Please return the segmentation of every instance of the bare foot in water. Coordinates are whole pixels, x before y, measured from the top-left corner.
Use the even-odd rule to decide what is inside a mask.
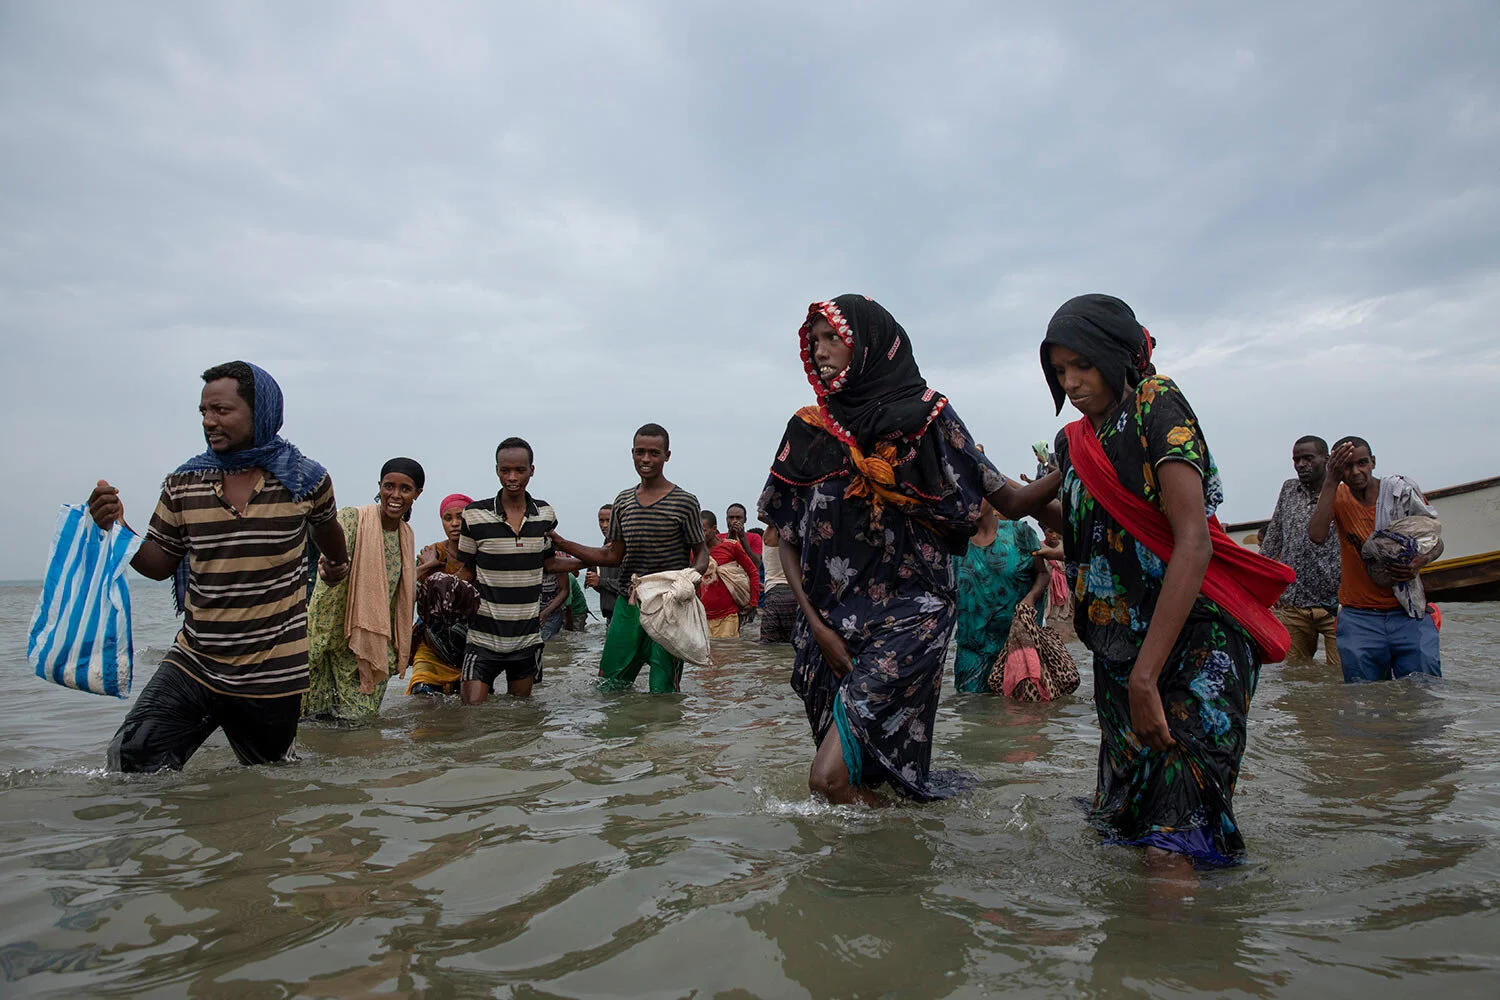
[[[1193,897],[1200,886],[1200,880],[1191,858],[1186,855],[1146,846],[1144,866],[1148,881],[1149,891],[1154,903],[1179,904]]]

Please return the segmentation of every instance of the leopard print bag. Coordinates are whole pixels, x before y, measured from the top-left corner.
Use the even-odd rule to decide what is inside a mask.
[[[1059,636],[1054,630],[1039,623],[1034,607],[1022,604],[1017,606],[1007,644],[992,666],[988,678],[988,686],[994,693],[1003,693],[1005,663],[1013,653],[1034,648],[1041,667],[1040,684],[1028,677],[1014,685],[1010,698],[1029,702],[1053,700],[1063,695],[1073,693],[1080,686],[1081,678],[1074,660]]]

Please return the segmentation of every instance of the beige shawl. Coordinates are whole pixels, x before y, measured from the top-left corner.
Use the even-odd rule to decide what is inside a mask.
[[[751,589],[748,575],[744,568],[734,561],[721,564],[710,557],[708,568],[702,579],[703,585],[720,582],[725,585],[734,603],[742,610],[747,609],[750,603]]]
[[[388,649],[394,644],[399,674],[404,674],[410,648],[414,614],[414,537],[411,527],[403,522],[398,528],[401,564],[401,576],[393,599],[387,599],[390,583],[386,573],[382,524],[378,503],[359,507],[347,592],[345,635],[358,663],[361,694],[373,693],[378,684],[388,679]]]

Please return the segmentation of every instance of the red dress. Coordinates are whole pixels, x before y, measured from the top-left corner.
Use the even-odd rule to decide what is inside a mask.
[[[719,566],[737,562],[746,572],[749,578],[751,595],[748,607],[753,608],[758,605],[760,591],[759,570],[739,543],[721,535],[719,540],[709,552],[711,557]],[[734,601],[726,584],[719,579],[700,587],[700,596],[709,620],[715,620],[738,614],[741,609]]]

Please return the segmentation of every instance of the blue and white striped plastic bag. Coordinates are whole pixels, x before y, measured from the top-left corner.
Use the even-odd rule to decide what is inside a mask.
[[[130,599],[125,573],[142,540],[118,521],[107,534],[95,524],[84,505],[64,505],[60,510],[44,582],[30,628],[27,656],[38,677],[81,691],[124,698],[130,693],[133,676],[133,652]]]

